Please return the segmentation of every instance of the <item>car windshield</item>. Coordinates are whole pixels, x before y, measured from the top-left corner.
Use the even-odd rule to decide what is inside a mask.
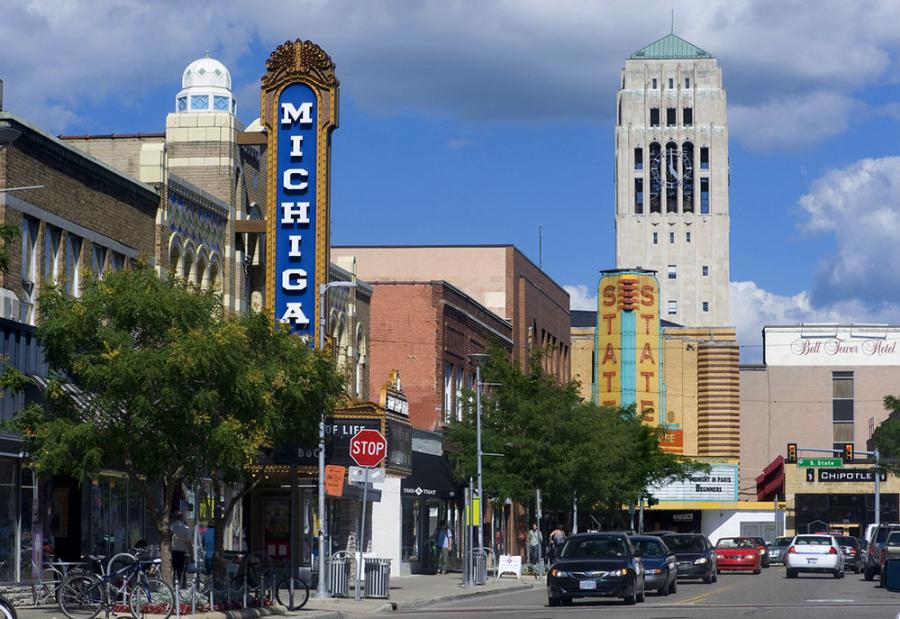
[[[887,538],[889,533],[900,529],[894,529],[887,527],[878,527],[876,535],[875,543],[883,543]]]
[[[662,544],[660,542],[653,540],[638,540],[632,539],[632,544],[641,554],[644,558],[655,558],[664,557],[665,555]]]
[[[887,540],[886,546],[895,547],[900,546],[900,531],[896,531],[891,533]]]
[[[795,541],[795,545],[832,545],[831,537],[821,536],[798,536]]]
[[[701,553],[705,551],[705,546],[701,537],[697,536],[682,536],[674,535],[674,536],[665,536],[664,541],[669,548],[674,552],[684,552]]]
[[[574,538],[567,540],[560,554],[560,558],[591,557],[624,557],[627,553],[626,543],[623,537],[617,536],[590,536],[592,537]]]
[[[836,538],[837,543],[842,546],[858,547],[859,544],[857,539],[853,537],[849,536],[841,536]]]
[[[718,541],[717,548],[757,548],[757,543],[754,539],[746,538],[723,538]]]
[[[791,537],[778,537],[772,544],[773,546],[778,547],[785,547],[789,546],[792,539]]]

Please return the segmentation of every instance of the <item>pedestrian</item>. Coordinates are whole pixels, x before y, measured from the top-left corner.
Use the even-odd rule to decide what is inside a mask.
[[[542,533],[539,528],[537,522],[533,522],[532,527],[528,534],[528,544],[530,559],[530,563],[535,571],[536,573],[538,568],[538,563],[540,559],[540,551],[543,541]]]
[[[566,536],[560,524],[556,524],[549,535],[549,539],[548,560],[552,562],[558,558],[560,549],[566,538]]]
[[[439,522],[434,534],[435,543],[438,554],[437,574],[447,574],[447,567],[448,557],[452,547],[452,533],[443,520]]]
[[[172,529],[172,564],[176,579],[180,586],[184,586],[184,579],[187,555],[192,547],[193,536],[191,529],[184,521],[182,512],[175,512],[172,517],[173,518]]]

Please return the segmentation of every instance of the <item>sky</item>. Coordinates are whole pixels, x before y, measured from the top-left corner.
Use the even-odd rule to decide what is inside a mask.
[[[286,39],[314,40],[332,56],[341,85],[340,126],[332,137],[333,244],[423,244],[514,243],[570,292],[573,309],[595,309],[598,271],[614,266],[614,120],[616,87],[626,56],[670,32],[674,8],[674,33],[713,54],[721,66],[727,93],[730,137],[731,309],[745,361],[758,360],[762,324],[806,322],[900,322],[900,91],[900,2],[706,0],[702,2],[613,2],[566,0],[304,0],[249,2],[98,0],[4,0],[0,30],[0,78],[5,81],[4,108],[55,134],[162,132],[186,65],[208,52],[231,70],[240,118],[247,124],[259,114],[259,80],[270,52]],[[538,256],[538,226],[543,228],[543,256]]]

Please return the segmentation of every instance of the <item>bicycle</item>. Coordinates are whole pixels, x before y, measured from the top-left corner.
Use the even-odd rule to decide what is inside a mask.
[[[280,574],[284,574],[277,582],[275,589],[275,598],[278,603],[291,611],[300,609],[304,607],[308,601],[309,597],[309,586],[304,580],[295,574],[291,575],[287,574],[288,570],[288,566],[287,562],[283,560],[281,564]],[[291,581],[293,581],[293,604],[291,604]]]
[[[4,597],[5,596],[0,595],[0,619],[18,619],[16,611],[12,603]]]
[[[40,571],[38,575],[38,581],[32,585],[32,602],[34,606],[49,605],[54,605],[58,603],[58,594],[60,585],[63,579],[63,573],[58,569],[49,565],[45,565]]]
[[[123,596],[123,602],[127,600],[127,607],[135,619],[140,619],[149,614],[167,619],[174,610],[175,598],[171,588],[160,579],[148,577],[148,571],[159,561],[154,559],[148,560],[136,560],[131,564],[101,576],[92,573],[78,572],[68,575],[60,586],[59,605],[63,613],[70,619],[93,619],[105,608],[119,612],[116,601],[120,592]],[[110,595],[115,587],[116,596]]]

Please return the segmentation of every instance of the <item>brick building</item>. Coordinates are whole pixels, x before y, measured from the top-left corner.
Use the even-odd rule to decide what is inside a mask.
[[[0,221],[19,228],[22,237],[6,246],[10,259],[8,272],[0,275],[0,327],[4,360],[40,383],[47,373],[42,351],[33,333],[39,309],[37,303],[41,290],[51,283],[59,283],[69,295],[79,296],[86,273],[99,277],[112,270],[122,269],[131,259],[155,262],[156,220],[160,197],[156,190],[99,161],[13,115],[0,112],[0,190]],[[128,539],[154,539],[139,510],[130,512],[125,482],[102,474],[91,486],[91,492],[106,493],[117,483],[122,519],[111,528],[95,526],[111,513],[86,498],[81,486],[69,477],[35,478],[27,467],[22,466],[22,443],[15,437],[0,437],[0,475],[5,480],[0,488],[0,555],[7,558],[0,566],[0,582],[29,580],[32,564],[42,565],[42,545],[31,541],[44,539],[53,545],[59,558],[77,559],[86,550],[108,553],[123,551]],[[2,419],[7,419],[38,394],[29,388],[25,393],[2,398]],[[120,525],[125,535],[112,543],[107,532]],[[139,508],[140,497],[131,498]]]
[[[332,248],[332,256],[353,255],[357,258],[360,278],[370,282],[444,280],[470,296],[493,313],[509,322],[512,327],[512,358],[524,368],[532,352],[538,348],[544,351],[543,363],[546,371],[564,381],[570,378],[570,327],[568,293],[513,245],[469,245],[462,246],[337,246]]]

